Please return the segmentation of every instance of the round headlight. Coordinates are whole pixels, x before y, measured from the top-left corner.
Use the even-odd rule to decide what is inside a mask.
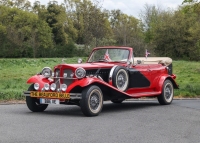
[[[52,76],[52,72],[51,68],[47,67],[44,67],[42,71],[42,75],[46,78],[48,78]]]
[[[82,59],[80,57],[78,60],[79,65],[80,64],[82,63]]]
[[[39,89],[39,83],[35,83],[34,85],[34,89],[37,90]]]
[[[50,87],[51,90],[54,91],[56,90],[56,84],[54,83],[52,83]]]
[[[61,84],[61,90],[65,92],[67,89],[67,85],[65,84]]]
[[[49,90],[50,87],[48,83],[45,83],[44,85],[44,89],[47,90]]]
[[[86,76],[86,72],[85,69],[81,68],[77,68],[75,72],[75,76],[78,78],[82,78]]]

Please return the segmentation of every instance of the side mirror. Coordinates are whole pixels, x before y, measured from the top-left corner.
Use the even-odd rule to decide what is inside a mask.
[[[127,66],[129,69],[132,65],[132,63],[129,59],[127,62]]]
[[[80,64],[82,63],[82,59],[80,57],[78,60],[79,65]]]

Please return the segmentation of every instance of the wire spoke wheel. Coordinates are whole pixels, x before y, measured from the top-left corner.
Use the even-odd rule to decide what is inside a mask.
[[[121,91],[123,91],[123,92],[127,90],[129,83],[129,76],[127,70],[123,67],[118,66],[115,70],[114,70],[112,79],[113,83],[113,85]]]
[[[157,97],[160,104],[162,105],[166,105],[171,104],[172,100],[173,100],[174,92],[174,88],[172,82],[170,80],[166,80],[163,84],[163,87],[161,95],[160,95]]]
[[[84,89],[82,93],[82,99],[80,101],[80,106],[82,111],[85,116],[96,116],[101,112],[103,105],[103,95],[101,89],[97,86],[93,85],[91,86],[90,86]]]
[[[100,102],[99,98],[100,98],[98,93],[95,92],[94,91],[90,97],[90,106],[91,110],[93,110],[94,111],[98,109]]]
[[[117,77],[117,82],[118,88],[123,88],[125,86],[126,82],[127,81],[126,76],[124,72],[120,72]]]
[[[164,94],[166,100],[170,101],[171,100],[173,92],[172,94],[172,90],[173,91],[171,84],[168,83],[165,87]]]

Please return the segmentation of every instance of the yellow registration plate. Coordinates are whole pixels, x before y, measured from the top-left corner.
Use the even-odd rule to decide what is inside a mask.
[[[68,93],[64,93],[50,92],[39,92],[31,91],[30,96],[30,97],[45,98],[50,98],[65,99],[70,99],[70,94]]]

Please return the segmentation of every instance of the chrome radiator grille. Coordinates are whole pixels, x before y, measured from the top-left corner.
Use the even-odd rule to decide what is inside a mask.
[[[64,79],[64,83],[68,86],[72,83],[73,83],[74,79]],[[72,78],[69,76],[73,73],[72,70],[66,69],[65,68],[64,73],[67,73],[67,78]],[[63,77],[63,76],[64,75],[60,76]]]
[[[72,82],[73,84],[74,79],[67,79],[68,78],[72,78],[70,76],[73,72],[73,71],[68,69],[64,69],[62,73],[62,71],[59,70],[61,69],[56,69],[55,72],[54,76],[55,75],[54,79],[55,77],[54,82],[56,83],[56,87],[60,87],[60,81],[62,80],[64,84],[66,84],[68,87]],[[64,73],[68,75],[67,76],[65,80],[63,77]],[[55,74],[58,73],[57,75]]]
[[[56,84],[57,89],[59,86],[60,88],[60,82],[59,81],[60,79],[59,78],[55,78],[54,81]],[[56,69],[55,72],[54,76],[56,77],[60,77],[60,69]],[[57,75],[55,74],[58,73]]]

